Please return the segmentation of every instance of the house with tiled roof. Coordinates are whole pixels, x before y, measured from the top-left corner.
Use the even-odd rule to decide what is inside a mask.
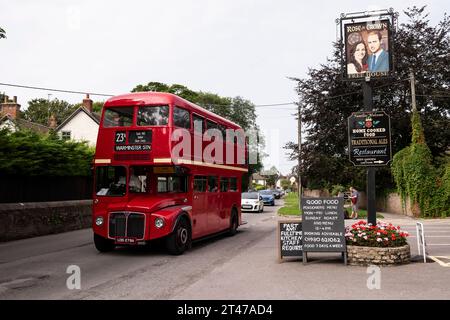
[[[252,182],[253,184],[257,184],[261,185],[266,186],[267,180],[267,178],[263,176],[258,173],[253,173],[252,176]]]
[[[93,111],[93,102],[87,94],[81,106],[78,108],[60,124],[56,127],[55,131],[60,135],[62,139],[70,139],[78,141],[87,141],[92,146],[96,145],[99,126],[101,116]]]
[[[21,105],[17,103],[17,98],[15,95],[11,101],[8,96],[4,95],[4,101],[0,105],[0,129],[7,129],[13,132],[20,130],[30,130],[39,133],[48,133],[50,129],[49,127],[36,123],[20,118],[20,109]]]

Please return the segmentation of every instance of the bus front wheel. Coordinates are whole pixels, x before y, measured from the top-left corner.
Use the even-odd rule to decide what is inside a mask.
[[[94,243],[97,250],[101,252],[107,252],[112,251],[115,247],[114,243],[112,240],[106,239],[94,233]]]
[[[173,255],[180,255],[184,253],[189,246],[191,239],[191,234],[190,227],[186,218],[181,218],[177,223],[173,232],[167,237],[166,242],[166,247],[169,253]]]

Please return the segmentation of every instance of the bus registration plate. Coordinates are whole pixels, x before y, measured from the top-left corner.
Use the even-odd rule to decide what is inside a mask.
[[[115,244],[137,244],[137,240],[136,238],[124,237],[116,237],[115,240]]]

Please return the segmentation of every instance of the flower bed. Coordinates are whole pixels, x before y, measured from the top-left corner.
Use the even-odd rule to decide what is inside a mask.
[[[407,242],[408,233],[401,230],[399,226],[395,226],[391,224],[380,222],[376,225],[367,224],[365,221],[360,221],[346,228],[346,237],[347,245],[348,263],[352,265],[371,265],[369,264],[386,265],[410,263],[410,248]]]

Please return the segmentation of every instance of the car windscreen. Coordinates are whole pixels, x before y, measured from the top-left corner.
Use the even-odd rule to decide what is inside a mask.
[[[267,190],[268,191],[261,191],[260,193],[263,195],[273,195],[273,193],[272,192]]]
[[[258,199],[258,194],[256,193],[242,193],[242,199]]]

